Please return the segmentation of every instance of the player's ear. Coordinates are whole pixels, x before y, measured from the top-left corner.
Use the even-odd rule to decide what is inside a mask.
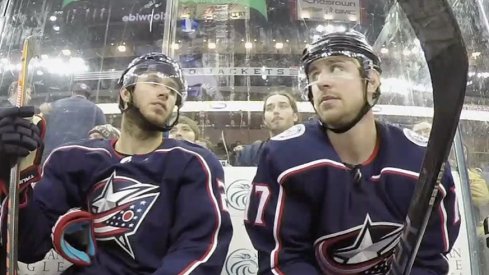
[[[120,91],[120,96],[123,101],[124,105],[130,101],[131,95],[130,91],[125,88],[121,88]]]
[[[373,93],[377,90],[380,85],[380,75],[378,71],[374,70],[370,70],[368,74],[368,91],[369,93]]]

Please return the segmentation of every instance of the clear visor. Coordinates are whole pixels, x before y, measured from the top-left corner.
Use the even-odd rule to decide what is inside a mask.
[[[179,95],[183,98],[185,91],[185,85],[182,77],[177,71],[174,67],[168,64],[144,64],[133,67],[124,75],[123,86],[124,88],[141,84],[158,87],[163,87]]]

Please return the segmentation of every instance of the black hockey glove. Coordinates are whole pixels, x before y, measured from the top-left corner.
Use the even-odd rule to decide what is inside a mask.
[[[0,154],[9,166],[10,169],[20,158],[23,158],[29,155],[30,151],[33,151],[42,145],[40,129],[30,120],[25,119],[34,116],[34,106],[27,106],[25,107],[16,107],[0,108]]]
[[[20,184],[26,186],[40,179],[40,174],[39,167],[42,155],[43,144],[42,140],[45,130],[45,123],[41,116],[34,115],[34,107],[28,106],[26,107],[16,107],[0,108],[0,183],[0,197],[8,192],[8,181],[10,173],[10,168],[14,166],[18,161],[22,159],[19,166],[20,172]]]

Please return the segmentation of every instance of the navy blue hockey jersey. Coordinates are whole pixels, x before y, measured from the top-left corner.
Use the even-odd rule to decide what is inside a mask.
[[[65,273],[102,275],[107,274],[129,275],[138,274],[220,274],[232,235],[232,227],[224,196],[224,174],[221,164],[210,151],[187,142],[170,139],[166,139],[156,151],[143,155],[121,156],[116,153],[110,141],[96,140],[57,148],[48,158],[44,167],[42,180],[36,184],[31,201],[20,213],[19,260],[29,263],[41,260],[52,247],[50,233],[58,218],[70,209],[78,207],[93,214],[97,251],[91,267],[72,267]]]
[[[260,274],[326,274],[330,275],[353,274],[384,274],[389,270],[393,252],[399,239],[418,177],[425,149],[414,142],[419,143],[412,132],[383,124],[377,124],[379,140],[371,158],[358,169],[351,169],[342,163],[318,121],[303,125],[297,125],[271,140],[264,149],[253,183],[245,219],[245,225],[254,246],[258,251]],[[448,274],[448,262],[445,256],[450,250],[459,232],[460,221],[453,180],[449,167],[442,178],[437,206],[434,210],[412,271],[412,275],[431,274]]]

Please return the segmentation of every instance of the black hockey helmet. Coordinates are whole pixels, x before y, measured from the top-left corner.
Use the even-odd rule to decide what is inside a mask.
[[[381,73],[380,63],[381,63],[379,58],[374,52],[371,45],[366,40],[364,35],[356,31],[351,30],[346,32],[335,32],[327,34],[323,36],[304,49],[302,54],[299,78],[299,87],[304,98],[312,102],[312,97],[310,85],[307,75],[310,64],[316,60],[331,56],[345,56],[354,58],[359,61],[362,67],[360,72],[362,77],[367,77],[368,71],[374,69]]]
[[[176,106],[180,108],[183,104],[187,96],[187,85],[184,79],[182,71],[179,64],[169,57],[161,53],[154,52],[145,54],[134,59],[130,62],[126,70],[124,70],[117,83],[118,87],[129,87],[135,85],[141,76],[148,73],[157,73],[160,77],[173,80],[176,85],[176,88],[169,87],[177,93]],[[123,112],[124,108],[122,98],[119,98],[119,107]]]

